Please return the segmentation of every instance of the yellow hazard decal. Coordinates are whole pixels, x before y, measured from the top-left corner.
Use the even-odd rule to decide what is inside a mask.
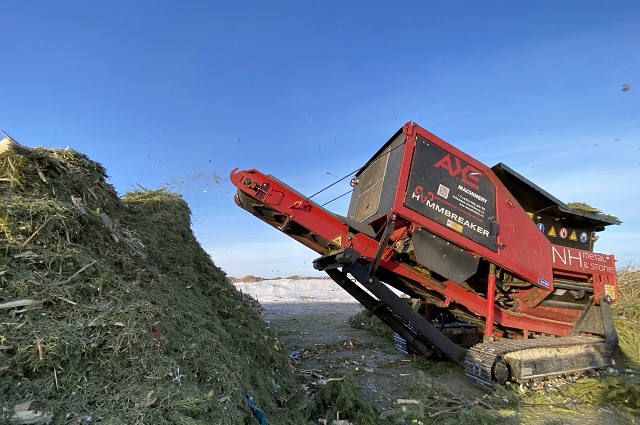
[[[338,234],[340,235],[338,235],[332,239],[331,238],[331,242],[335,244],[340,247],[342,247],[342,235]]]
[[[450,220],[447,220],[447,227],[449,227],[454,230],[460,233],[464,232],[463,231],[463,226],[458,223],[455,222]]]
[[[573,230],[570,235],[568,240],[577,241],[577,234],[575,230]]]
[[[527,212],[528,215],[532,220],[534,217],[533,213],[529,212]]]
[[[615,288],[613,285],[604,285],[605,293],[605,295],[608,295],[614,298],[616,297]]]
[[[550,237],[556,237],[557,235],[556,231],[554,226],[553,225],[547,234]]]

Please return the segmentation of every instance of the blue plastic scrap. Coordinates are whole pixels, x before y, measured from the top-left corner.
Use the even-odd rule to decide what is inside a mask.
[[[250,395],[244,392],[245,405],[244,407],[246,411],[252,412],[258,420],[260,425],[269,425],[266,413],[260,409],[255,406],[254,398]]]

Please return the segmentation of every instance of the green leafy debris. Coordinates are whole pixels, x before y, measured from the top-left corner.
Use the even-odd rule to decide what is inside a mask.
[[[72,150],[21,147],[0,161],[0,304],[28,300],[31,304],[0,310],[0,407],[9,411],[26,400],[32,400],[32,409],[52,413],[55,423],[79,423],[86,415],[101,423],[205,424],[240,424],[251,417],[241,406],[244,391],[251,392],[260,408],[265,411],[274,424],[303,424],[306,401],[299,393],[297,380],[274,332],[243,303],[239,294],[195,239],[190,227],[190,208],[179,195],[162,189],[135,191],[118,198],[101,165]],[[276,382],[279,389],[276,394],[270,382]]]

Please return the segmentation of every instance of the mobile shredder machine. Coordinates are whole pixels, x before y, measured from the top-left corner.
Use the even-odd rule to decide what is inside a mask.
[[[472,384],[487,390],[509,381],[525,383],[609,366],[618,341],[609,305],[618,298],[614,255],[593,252],[597,232],[620,221],[610,216],[573,209],[504,164],[498,164],[490,168],[411,121],[395,133],[351,179],[352,195],[347,216],[334,214],[272,176],[253,169],[232,171],[230,179],[238,189],[234,199],[238,206],[318,253],[313,268],[323,271],[396,333],[396,345],[404,351],[428,356],[445,355],[462,367]]]

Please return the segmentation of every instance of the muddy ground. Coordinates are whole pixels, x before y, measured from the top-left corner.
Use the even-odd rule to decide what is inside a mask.
[[[434,379],[465,399],[482,398],[486,393],[471,385],[466,379],[462,370],[449,362],[433,362],[422,359],[411,359],[397,352],[391,339],[378,336],[371,332],[351,327],[348,322],[349,318],[361,311],[362,307],[356,303],[317,301],[310,298],[297,301],[261,302],[266,311],[262,318],[277,330],[296,367],[306,378],[309,385],[320,379],[340,378],[350,373],[358,381],[361,400],[370,403],[381,411],[398,407],[397,400],[411,398],[411,388],[420,382],[430,378]],[[599,409],[592,406],[575,406],[568,403],[567,406],[542,407],[538,406],[495,406],[505,411],[509,423],[554,425],[589,424],[629,424],[629,418],[622,418],[608,409]]]
[[[433,371],[428,371],[429,362],[423,361],[416,362],[401,354],[394,348],[392,340],[374,334],[366,330],[352,328],[347,320],[362,310],[361,304],[353,303],[309,302],[300,302],[262,303],[267,312],[262,317],[277,329],[289,353],[294,353],[293,357],[296,368],[309,376],[309,383],[318,380],[318,375],[327,378],[340,378],[349,372],[358,380],[361,399],[378,407],[395,405],[398,398],[407,398],[411,388],[422,379],[429,377],[436,378],[455,391],[461,391],[471,397],[482,396],[483,392],[468,384],[462,370],[446,362],[441,365],[433,365]]]

